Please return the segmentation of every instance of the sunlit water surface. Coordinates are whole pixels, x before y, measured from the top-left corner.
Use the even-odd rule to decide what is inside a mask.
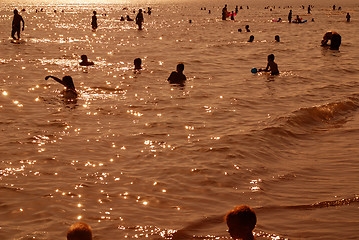
[[[0,239],[64,239],[69,226],[78,220],[91,224],[96,239],[230,239],[223,217],[228,210],[239,204],[248,204],[256,210],[258,222],[255,232],[257,239],[359,239],[359,179],[359,97],[358,4],[343,3],[341,11],[331,11],[328,1],[316,5],[310,15],[293,3],[293,12],[308,20],[306,24],[275,23],[272,19],[287,19],[289,8],[264,9],[265,4],[256,2],[247,9],[245,4],[233,21],[220,21],[222,2],[187,3],[105,4],[68,3],[14,4],[9,0],[0,10]],[[61,94],[63,87],[53,80],[44,81],[46,75],[72,76],[80,96],[75,100],[67,101]],[[15,7],[21,10],[26,23],[22,44],[10,43],[12,12]],[[330,51],[319,46],[322,35],[328,30],[336,30],[343,36],[340,51]],[[251,74],[251,67],[265,67],[267,54],[275,54],[281,75],[273,77],[263,74]],[[133,9],[152,7],[152,16],[145,15],[144,31],[138,31],[134,22],[120,22],[120,16],[130,15],[134,19]],[[179,62],[185,63],[186,86],[168,85],[167,78]],[[81,54],[85,54],[96,64],[91,67],[79,67]],[[97,11],[99,29],[93,33],[90,24],[93,9]],[[133,72],[133,60],[138,57],[143,60],[143,70],[139,73]],[[345,22],[346,11],[350,11],[352,22]],[[237,32],[248,24],[252,32]],[[253,43],[246,42],[252,33],[256,37]],[[228,2],[229,10],[234,10],[235,2]],[[276,44],[273,37],[278,34],[282,40]]]

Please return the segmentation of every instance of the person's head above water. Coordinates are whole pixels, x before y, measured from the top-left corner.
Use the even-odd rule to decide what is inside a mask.
[[[181,63],[179,65],[178,63],[176,70],[177,68],[177,72],[182,73],[184,70],[184,65],[185,64]]]
[[[81,59],[83,62],[87,62],[88,60],[88,59],[87,55],[81,55]]]
[[[279,35],[276,35],[275,37],[275,41],[278,42],[280,42],[280,38]]]
[[[255,212],[249,206],[243,205],[239,205],[241,206],[237,206],[232,210],[227,213],[225,217],[225,220],[229,229],[228,230],[229,233],[233,239],[237,239],[250,240],[254,239],[253,234],[252,232],[256,224],[257,220]]]
[[[255,36],[251,35],[248,41],[249,42],[253,42],[254,41],[254,37]]]
[[[67,233],[67,240],[92,240],[92,231],[91,227],[87,224],[83,222],[76,222],[78,223],[74,223],[69,229]]]
[[[268,61],[274,61],[275,57],[274,54],[270,54],[269,56],[268,54]]]
[[[62,80],[63,81],[63,85],[68,89],[76,90],[75,89],[75,88],[72,77],[70,76],[64,76]]]
[[[136,58],[135,60],[134,58],[134,64],[136,71],[138,69],[142,69],[141,64],[142,64],[142,60],[140,58]]]

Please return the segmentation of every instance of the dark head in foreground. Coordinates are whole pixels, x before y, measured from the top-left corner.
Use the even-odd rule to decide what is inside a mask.
[[[241,206],[237,206],[232,210],[227,213],[225,217],[225,220],[229,229],[228,230],[229,233],[233,239],[251,240],[255,239],[252,232],[256,224],[257,220],[255,212],[248,206],[244,205],[239,205]]]
[[[76,222],[78,223],[74,223],[69,229],[67,233],[67,240],[92,240],[92,231],[91,227],[87,224],[83,222]]]
[[[181,63],[177,65],[177,71],[173,71],[169,77],[168,80],[170,84],[179,84],[183,85],[186,80],[186,77],[183,73],[184,69],[184,64]]]

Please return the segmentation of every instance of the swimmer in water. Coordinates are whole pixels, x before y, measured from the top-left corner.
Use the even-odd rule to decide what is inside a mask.
[[[83,222],[76,222],[78,223],[74,223],[69,229],[67,233],[67,240],[92,240],[92,231],[91,227],[87,224]]]
[[[183,85],[186,80],[186,76],[183,74],[184,68],[184,64],[181,63],[177,65],[177,71],[173,71],[169,77],[168,80],[170,84],[181,84]]]
[[[63,93],[64,97],[69,98],[76,98],[77,96],[77,92],[76,90],[71,76],[64,76],[62,79],[62,80],[56,77],[50,75],[45,77],[45,80],[49,80],[47,79],[52,78],[56,81],[63,85],[65,88],[63,91]]]
[[[142,64],[142,60],[140,58],[136,58],[134,61],[134,70],[138,70],[142,69],[141,64]]]
[[[225,217],[225,220],[227,224],[229,233],[234,240],[238,239],[247,240],[254,240],[253,231],[255,227],[257,220],[255,212],[249,206],[243,205],[241,205],[236,207],[232,210],[227,213]]]
[[[250,32],[249,25],[246,25],[245,28],[246,32]]]
[[[251,35],[248,41],[249,42],[253,42],[254,41],[254,37],[255,36]]]
[[[280,38],[279,35],[275,35],[275,40],[276,42],[280,42]]]
[[[347,22],[351,22],[350,21],[351,15],[350,17],[349,11],[346,16]]]
[[[91,21],[92,29],[95,30],[96,30],[98,26],[97,23],[97,18],[96,13],[97,15],[96,11],[93,11],[92,22]]]
[[[329,49],[334,50],[339,50],[339,48],[341,44],[341,37],[337,32],[333,31],[329,31],[325,33],[321,42],[321,46],[325,47],[329,47]],[[329,40],[331,41],[329,46],[328,42]]]
[[[82,62],[80,62],[80,65],[83,66],[89,66],[94,65],[94,62],[89,62],[88,59],[87,55],[81,55],[81,58]]]
[[[276,63],[274,61],[275,56],[273,54],[269,54],[271,55],[268,55],[268,61],[267,65],[265,69],[261,69],[258,71],[270,72],[272,76],[273,75],[278,75],[279,73],[278,67]]]
[[[15,40],[16,40],[20,39],[20,36],[21,22],[23,23],[22,27],[22,31],[24,31],[24,29],[25,23],[21,15],[19,14],[17,9],[15,9],[12,23],[12,28],[11,37]],[[16,33],[18,38],[16,39],[15,34]]]

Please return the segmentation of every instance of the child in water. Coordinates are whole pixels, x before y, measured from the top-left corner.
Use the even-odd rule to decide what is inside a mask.
[[[271,75],[278,75],[279,73],[278,67],[277,65],[274,61],[275,56],[273,54],[269,54],[271,55],[268,55],[268,61],[267,65],[265,69],[261,69],[258,71],[271,72]]]
[[[256,224],[257,220],[255,212],[249,206],[243,205],[241,205],[236,207],[232,210],[227,213],[225,217],[225,220],[229,229],[228,230],[229,233],[234,240],[238,239],[247,240],[251,240],[255,239],[252,232]]]
[[[92,231],[91,227],[87,224],[83,222],[76,222],[78,223],[74,223],[69,229],[67,233],[67,240],[92,240]]]
[[[53,78],[54,80],[58,82],[64,86],[65,86],[65,88],[63,92],[64,97],[67,98],[75,98],[77,97],[77,93],[71,76],[64,76],[62,80],[56,77],[50,75],[45,77],[45,80],[48,80],[49,78]]]
[[[177,71],[173,71],[169,77],[168,80],[170,84],[184,84],[185,80],[186,82],[186,77],[183,73],[184,69],[184,63],[183,65],[182,63],[177,65]]]
[[[87,66],[94,65],[94,63],[93,62],[89,62],[88,59],[87,55],[81,55],[81,58],[82,62],[80,62],[80,65],[83,66]]]

